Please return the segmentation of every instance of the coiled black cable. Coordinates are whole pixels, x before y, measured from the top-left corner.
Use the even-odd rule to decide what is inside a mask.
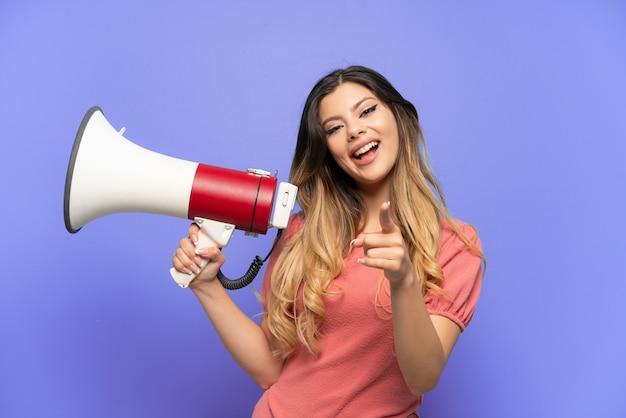
[[[282,229],[279,229],[276,236],[273,244],[265,259],[262,259],[257,255],[244,275],[237,279],[230,280],[222,273],[221,269],[218,271],[217,278],[224,288],[230,290],[236,290],[247,286],[253,282],[265,262],[269,258],[275,247],[282,233]]]

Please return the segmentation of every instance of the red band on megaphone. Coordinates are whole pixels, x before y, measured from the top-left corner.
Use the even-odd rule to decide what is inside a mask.
[[[237,229],[256,233],[265,234],[269,226],[277,178],[223,168],[199,164],[193,181],[189,204],[189,220],[198,217],[234,224]]]

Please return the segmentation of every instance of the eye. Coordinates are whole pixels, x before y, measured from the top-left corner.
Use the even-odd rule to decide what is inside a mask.
[[[371,106],[367,108],[364,110],[363,111],[360,116],[362,117],[367,115],[375,111],[378,105],[378,104]]]
[[[337,131],[341,128],[341,125],[335,125],[326,131],[326,135],[329,136],[336,132]]]

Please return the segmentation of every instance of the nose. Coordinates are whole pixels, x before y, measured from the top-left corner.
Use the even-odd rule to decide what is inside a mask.
[[[366,128],[360,121],[357,121],[353,122],[348,131],[349,133],[349,138],[351,141],[356,139],[358,138],[365,133],[367,129]]]

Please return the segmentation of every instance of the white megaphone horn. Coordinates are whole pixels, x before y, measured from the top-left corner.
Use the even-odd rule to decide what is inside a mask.
[[[125,212],[140,212],[166,215],[194,220],[200,227],[198,247],[212,246],[225,247],[236,228],[251,234],[265,234],[270,226],[281,230],[285,228],[295,203],[297,187],[289,183],[281,182],[276,190],[277,179],[264,170],[253,169],[239,171],[192,162],[163,155],[138,146],[123,136],[124,130],[116,131],[105,118],[100,108],[94,105],[84,116],[73,145],[67,172],[64,195],[64,217],[66,229],[71,233],[76,233],[88,222],[109,214]],[[247,273],[238,280],[229,280],[220,273],[217,277],[225,288],[238,289],[251,283],[264,261],[257,256]],[[197,275],[181,273],[173,268],[170,271],[175,281],[182,287],[186,287]]]

